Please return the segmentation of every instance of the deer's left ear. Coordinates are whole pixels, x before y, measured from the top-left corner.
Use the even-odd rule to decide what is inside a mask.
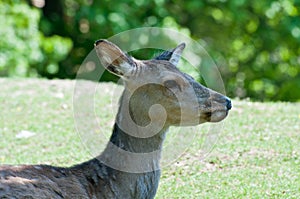
[[[128,75],[132,74],[135,69],[136,69],[136,65],[132,58],[122,51],[119,47],[112,43],[106,40],[99,40],[95,42],[95,48],[100,61],[105,68],[110,72],[121,77],[127,74]]]
[[[185,47],[185,43],[183,43],[179,44],[176,48],[166,51],[162,52],[161,54],[154,58],[154,59],[159,60],[166,60],[170,62],[176,66],[177,66],[178,63],[181,57],[183,51]]]

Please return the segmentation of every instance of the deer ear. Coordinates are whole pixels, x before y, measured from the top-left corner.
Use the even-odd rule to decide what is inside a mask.
[[[127,74],[127,76],[131,74],[136,69],[136,65],[132,58],[124,53],[119,47],[112,43],[106,40],[99,40],[95,42],[95,48],[99,59],[103,66],[110,72],[114,74],[119,76],[123,76]]]
[[[176,66],[177,66],[178,63],[181,57],[183,51],[185,47],[185,43],[183,43],[179,44],[176,48],[166,51],[162,52],[162,53],[153,59],[158,60],[166,60],[170,62]]]

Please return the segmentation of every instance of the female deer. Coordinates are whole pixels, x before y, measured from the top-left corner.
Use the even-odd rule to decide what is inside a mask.
[[[147,199],[154,198],[157,189],[160,176],[159,161],[163,142],[169,126],[195,125],[207,122],[217,122],[225,118],[231,108],[231,103],[228,98],[201,85],[188,75],[181,72],[176,68],[185,44],[181,44],[169,51],[164,52],[154,59],[143,61],[137,60],[125,54],[114,44],[105,40],[100,40],[95,43],[96,51],[103,66],[109,71],[124,79],[125,88],[120,101],[120,105],[111,138],[106,148],[98,157],[78,165],[69,168],[65,168],[42,165],[0,166],[0,198],[94,198]]]

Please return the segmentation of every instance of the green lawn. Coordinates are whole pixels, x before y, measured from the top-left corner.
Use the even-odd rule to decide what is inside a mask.
[[[203,156],[204,150],[203,143],[206,138],[198,134],[192,139],[187,138],[191,134],[183,134],[170,133],[167,137],[166,144],[170,147],[176,138],[182,144],[186,140],[193,140],[188,145],[187,149],[180,158],[163,168],[159,189],[156,198],[254,198],[300,198],[300,103],[256,103],[245,101],[233,100],[233,108],[220,131],[220,135],[214,135],[213,140],[218,139],[211,152]],[[114,113],[111,99],[117,97],[114,91],[117,87],[113,84],[100,84],[95,95],[95,113],[101,129],[93,129],[85,135],[76,131],[73,114],[73,101],[74,81],[66,80],[56,80],[52,81],[29,79],[0,79],[1,90],[0,97],[0,164],[50,164],[62,166],[69,166],[89,159],[99,151],[101,147],[97,148],[97,140],[104,142],[108,139],[114,119]],[[209,128],[212,128],[211,124],[204,124],[199,128],[203,135],[207,134]],[[26,138],[22,137],[24,131],[28,131],[34,134]],[[179,148],[175,144],[173,148]]]

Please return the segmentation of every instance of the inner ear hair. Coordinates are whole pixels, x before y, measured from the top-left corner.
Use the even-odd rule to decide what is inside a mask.
[[[116,75],[121,77],[125,75],[125,74],[129,74],[136,69],[136,65],[133,59],[120,49],[119,47],[112,43],[106,40],[100,40],[95,43],[95,48],[100,61],[105,68],[110,72]]]

